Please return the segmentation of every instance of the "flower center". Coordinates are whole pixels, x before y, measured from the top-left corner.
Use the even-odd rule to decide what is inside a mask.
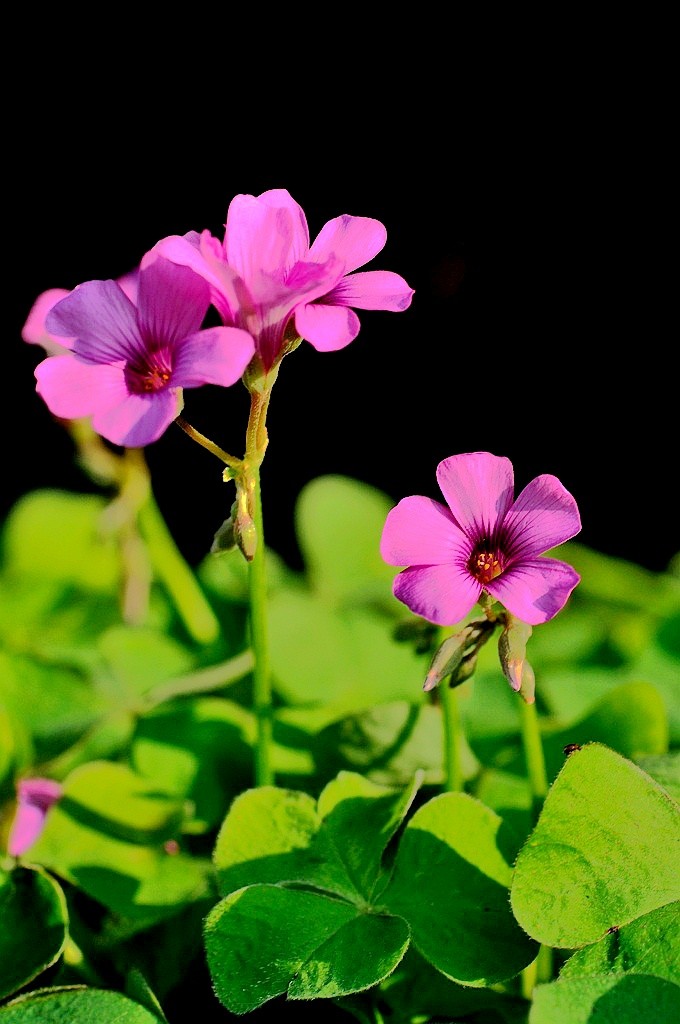
[[[148,354],[146,361],[142,364],[128,364],[125,371],[126,381],[131,392],[137,394],[147,394],[156,392],[165,388],[171,380],[171,370],[169,362],[161,351]]]
[[[485,584],[490,582],[501,574],[503,570],[502,556],[497,550],[491,550],[487,546],[475,549],[470,559],[468,567],[470,572],[480,583]]]

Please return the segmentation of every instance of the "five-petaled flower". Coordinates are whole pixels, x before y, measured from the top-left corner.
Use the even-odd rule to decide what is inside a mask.
[[[359,333],[360,323],[354,309],[401,311],[409,307],[414,291],[399,274],[379,270],[353,273],[381,252],[387,239],[384,224],[372,218],[343,215],[327,222],[311,245],[305,212],[285,189],[271,189],[257,196],[239,193],[230,203],[222,243],[208,231],[169,236],[157,243],[157,252],[200,273],[211,286],[211,299],[225,324],[246,329],[253,335],[263,368],[266,372],[279,361],[292,331],[321,351],[339,350],[349,344]]]
[[[48,811],[62,797],[62,787],[60,783],[50,779],[37,777],[20,780],[16,785],[17,805],[8,840],[8,852],[10,856],[18,857],[24,854],[39,838],[45,826]]]
[[[231,327],[201,328],[210,304],[210,289],[204,280],[193,272],[149,252],[140,265],[135,302],[115,280],[96,280],[81,284],[54,305],[45,318],[45,329],[50,335],[67,340],[67,353],[47,357],[36,368],[37,390],[53,414],[66,420],[91,416],[94,430],[116,445],[139,448],[157,440],[183,409],[183,389],[209,384],[231,386],[241,378],[254,353],[254,341],[246,331]]]
[[[460,622],[485,593],[503,605],[513,616],[531,625],[543,624],[558,613],[581,578],[569,564],[551,557],[542,557],[546,551],[574,537],[582,528],[576,501],[554,475],[539,475],[514,499],[514,473],[510,460],[484,451],[451,456],[437,465],[437,480],[449,508],[428,497],[416,495],[404,498],[388,513],[380,543],[381,556],[390,565],[407,567],[394,578],[393,593],[416,614],[443,627]]]

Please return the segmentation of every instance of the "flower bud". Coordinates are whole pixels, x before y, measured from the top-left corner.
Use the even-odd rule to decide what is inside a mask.
[[[495,627],[493,623],[485,618],[472,621],[457,633],[448,637],[442,642],[432,658],[423,687],[426,692],[432,690],[447,676],[451,676],[450,686],[459,685],[472,675],[476,664],[477,651],[486,641]]]
[[[62,796],[62,787],[58,782],[44,777],[20,780],[17,785],[17,806],[8,841],[8,852],[10,856],[18,857],[25,853],[39,838],[44,828],[48,811]]]
[[[504,674],[513,689],[521,695],[527,704],[534,703],[535,685],[535,676],[532,668],[526,657],[526,644],[532,633],[532,626],[513,617],[509,612],[504,617],[504,625],[498,641],[498,649],[501,666]]]

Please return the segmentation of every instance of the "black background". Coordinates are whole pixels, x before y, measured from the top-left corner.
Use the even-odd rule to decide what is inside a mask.
[[[348,348],[320,354],[305,342],[283,362],[268,418],[270,445],[261,471],[267,541],[294,566],[300,565],[292,520],[296,497],[306,482],[323,473],[346,474],[385,491],[394,501],[416,492],[440,499],[434,472],[440,460],[455,453],[485,449],[513,460],[517,492],[537,474],[552,473],[576,496],[582,518],[581,543],[661,571],[680,547],[677,510],[677,346],[668,133],[649,96],[621,69],[618,79],[534,83],[526,93],[507,95],[500,76],[489,100],[479,93],[481,78],[411,92],[408,77],[377,85],[361,105],[347,96],[322,115],[292,116],[289,100],[257,113],[232,101],[200,111],[178,91],[154,109],[155,94],[88,97],[90,79],[48,83],[14,114],[9,139],[6,245],[12,263],[5,342],[5,466],[0,510],[3,516],[24,492],[39,487],[91,488],[74,463],[72,444],[35,393],[33,370],[43,353],[19,337],[31,304],[42,290],[127,272],[161,236],[207,227],[220,237],[232,196],[285,187],[306,211],[312,239],[329,218],[345,213],[378,218],[387,227],[387,246],[365,269],[395,270],[416,290],[406,312],[360,311],[361,333]],[[204,556],[232,501],[232,489],[221,482],[221,463],[173,427],[147,450],[156,498],[181,549],[193,565]],[[228,389],[206,388],[185,392],[185,417],[234,455],[242,454],[248,395],[240,384]]]

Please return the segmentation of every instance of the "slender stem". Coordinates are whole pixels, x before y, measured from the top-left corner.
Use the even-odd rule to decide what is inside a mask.
[[[257,736],[255,756],[255,785],[271,785],[273,781],[270,753],[272,734],[272,702],[266,605],[267,592],[266,577],[266,560],[259,467],[253,467],[250,475],[253,521],[255,525],[257,541],[253,557],[249,564],[249,589],[251,632],[251,645],[255,659],[254,674],[254,707],[257,723]]]
[[[532,799],[532,818],[534,825],[537,820],[549,788],[537,710],[535,703],[527,703],[520,699],[521,729],[522,739]]]
[[[239,469],[241,465],[241,460],[229,454],[196,429],[181,416],[179,416],[175,419],[175,423],[190,437],[217,457],[230,468]]]
[[[448,678],[440,685],[443,718],[444,740],[444,790],[450,792],[458,792],[463,790],[464,785],[462,761],[462,753],[464,740],[460,710],[458,689],[448,685]]]

